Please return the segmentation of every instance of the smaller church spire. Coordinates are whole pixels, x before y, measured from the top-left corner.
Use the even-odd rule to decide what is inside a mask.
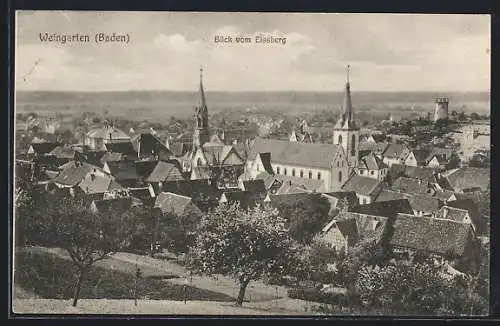
[[[346,76],[347,74],[346,83],[349,84],[349,79],[350,65],[347,65]]]

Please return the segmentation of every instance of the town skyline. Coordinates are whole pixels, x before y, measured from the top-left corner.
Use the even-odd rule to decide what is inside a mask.
[[[341,92],[345,83],[345,66],[351,65],[351,82],[355,91],[388,92],[489,92],[490,76],[490,18],[486,15],[307,14],[251,13],[238,13],[237,17],[230,13],[155,13],[109,12],[96,14],[92,12],[23,12],[17,14],[16,61],[16,90],[71,91],[190,91],[196,90],[199,66],[204,67],[204,81],[207,91],[258,91],[279,92],[286,91]],[[75,33],[121,33],[130,35],[129,44],[66,44],[41,42],[39,33],[60,33],[69,35]],[[287,37],[287,44],[230,44],[213,42],[214,35],[244,35],[253,37],[263,33]],[[297,24],[297,19],[309,22],[308,24]]]

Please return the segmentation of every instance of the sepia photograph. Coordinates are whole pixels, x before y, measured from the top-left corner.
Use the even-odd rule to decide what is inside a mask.
[[[14,42],[14,126],[11,309],[14,314],[46,315],[267,316],[322,316],[487,317],[490,313],[490,134],[491,16],[475,14],[432,14],[89,11],[19,11],[15,11]]]

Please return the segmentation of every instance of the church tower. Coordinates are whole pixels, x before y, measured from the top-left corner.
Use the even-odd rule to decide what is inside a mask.
[[[347,78],[344,97],[339,118],[334,128],[333,137],[333,143],[338,144],[342,146],[346,155],[350,169],[356,168],[358,165],[359,139],[359,128],[355,121],[351,98],[349,76],[350,65],[347,65]]]
[[[199,90],[200,100],[198,104],[195,108],[195,127],[193,137],[193,150],[195,150],[202,147],[205,143],[209,142],[210,137],[209,133],[208,118],[208,112],[204,90],[203,85],[203,70],[204,69],[200,68],[200,81]]]

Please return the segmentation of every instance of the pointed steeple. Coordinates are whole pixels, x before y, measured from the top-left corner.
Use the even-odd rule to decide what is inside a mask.
[[[200,83],[199,87],[200,97],[200,102],[199,107],[204,108],[206,108],[206,102],[204,90],[203,85],[203,67],[200,67]]]
[[[338,128],[355,128],[354,116],[351,97],[350,84],[349,76],[350,70],[350,65],[348,65],[346,71],[346,80],[344,96],[339,119],[336,126]]]

